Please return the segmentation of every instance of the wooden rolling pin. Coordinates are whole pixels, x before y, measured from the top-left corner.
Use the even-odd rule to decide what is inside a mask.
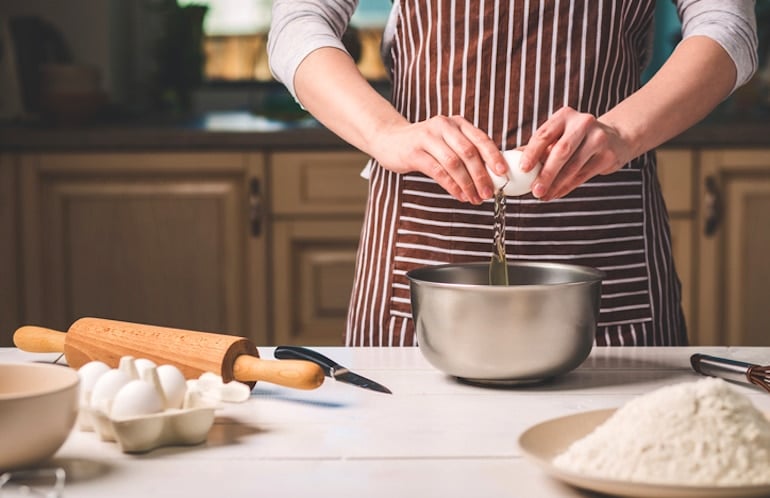
[[[69,365],[75,369],[95,359],[117,369],[121,356],[132,356],[136,358],[146,358],[158,364],[170,364],[178,367],[187,379],[195,379],[205,372],[212,372],[221,376],[224,382],[239,380],[252,386],[259,380],[298,389],[315,389],[323,383],[324,373],[319,366],[311,362],[299,360],[261,360],[256,346],[246,338],[230,335],[193,331],[89,317],[79,319],[71,325],[66,333],[35,326],[22,326],[14,334],[14,343],[21,350],[32,352],[63,352]]]

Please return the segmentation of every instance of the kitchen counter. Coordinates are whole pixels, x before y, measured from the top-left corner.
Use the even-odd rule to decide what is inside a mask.
[[[351,149],[349,145],[311,118],[292,121],[280,121],[244,112],[218,112],[185,120],[171,121],[149,121],[125,123],[118,122],[71,128],[52,128],[40,126],[0,126],[0,151],[127,150],[193,150],[229,149],[254,150]],[[708,119],[668,142],[665,146],[678,147],[760,147],[770,145],[770,116],[758,115],[739,119],[734,118]]]
[[[700,352],[764,364],[770,360],[770,348],[596,348],[580,368],[553,382],[525,388],[495,389],[464,385],[432,368],[415,348],[317,348],[344,365],[391,388],[393,395],[384,395],[328,380],[317,391],[297,391],[259,382],[246,403],[228,405],[221,410],[205,444],[192,447],[162,448],[143,455],[123,455],[114,443],[100,442],[95,434],[74,430],[54,460],[68,471],[65,496],[85,498],[152,496],[174,497],[221,496],[236,497],[273,496],[302,497],[317,496],[390,498],[420,496],[453,497],[579,497],[592,496],[553,479],[521,454],[516,438],[528,427],[551,418],[594,409],[617,407],[634,397],[663,386],[702,378],[690,370],[689,355]],[[0,349],[0,362],[54,359],[56,355],[28,354],[12,348]],[[762,410],[770,410],[770,396],[759,388],[735,385]],[[259,348],[263,358],[272,357],[272,348]]]
[[[293,121],[279,121],[243,112],[214,113],[183,120],[156,120],[106,123],[102,125],[61,128],[38,126],[10,126],[0,127],[0,151],[57,151],[76,150],[80,151],[99,150],[119,151],[124,150],[248,150],[350,148],[346,143],[311,118]]]

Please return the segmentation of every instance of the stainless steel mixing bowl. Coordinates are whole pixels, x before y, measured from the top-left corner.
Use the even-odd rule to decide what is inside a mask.
[[[454,264],[424,267],[407,272],[410,283],[412,309],[419,348],[427,360],[439,370],[468,382],[493,385],[504,385],[540,382],[573,370],[587,358],[593,345],[599,311],[601,283],[604,273],[591,267],[554,263],[517,262],[508,264],[510,286],[489,286],[488,263]]]

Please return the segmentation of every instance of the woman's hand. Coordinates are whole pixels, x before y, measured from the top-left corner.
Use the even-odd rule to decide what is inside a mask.
[[[460,116],[437,116],[418,123],[410,123],[404,120],[378,130],[376,137],[369,145],[371,154],[383,167],[398,173],[418,171],[432,178],[451,195],[461,201],[477,204],[494,196],[494,188],[486,166],[501,175],[507,173],[507,165],[499,149],[487,134]]]
[[[541,171],[533,185],[533,196],[545,201],[563,197],[594,176],[610,174],[618,170],[632,158],[631,148],[616,129],[602,122],[593,115],[579,112],[569,107],[564,107],[555,113],[537,129],[524,149],[521,164],[523,171],[530,171],[539,159],[543,164]]]

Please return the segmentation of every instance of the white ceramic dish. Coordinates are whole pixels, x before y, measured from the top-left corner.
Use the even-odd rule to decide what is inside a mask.
[[[576,487],[596,492],[626,497],[640,498],[646,497],[687,498],[735,498],[764,497],[770,495],[770,485],[733,486],[715,487],[676,485],[652,484],[596,478],[564,471],[552,464],[553,459],[568,448],[572,443],[586,435],[610,417],[615,412],[614,408],[580,413],[553,419],[540,423],[528,429],[521,435],[518,442],[523,453],[553,477]]]
[[[67,438],[77,418],[79,378],[76,371],[68,367],[58,365],[38,363],[8,363],[0,365],[0,440],[4,449],[0,454],[0,471],[31,467],[41,463],[55,454]]]

